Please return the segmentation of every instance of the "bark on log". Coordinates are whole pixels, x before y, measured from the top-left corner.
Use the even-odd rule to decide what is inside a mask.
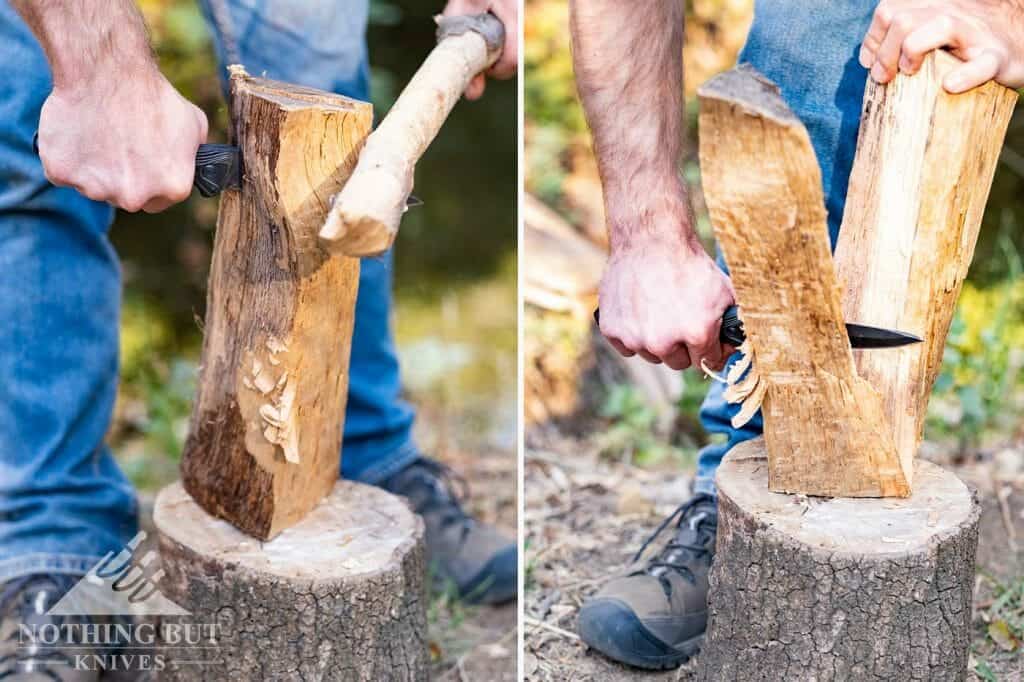
[[[248,76],[241,67],[231,67],[232,133],[242,152],[244,175],[241,190],[222,194],[210,276],[199,386],[182,461],[182,479],[187,490],[204,509],[258,538],[268,539],[298,521],[331,490],[338,476],[341,437],[348,382],[348,363],[359,269],[358,259],[328,256],[316,239],[331,197],[338,192],[354,166],[357,152],[371,128],[372,106],[328,93]]]
[[[194,682],[206,680],[281,680],[358,681],[423,680],[427,679],[425,556],[423,523],[400,499],[376,487],[339,480],[330,496],[304,519],[269,542],[259,543],[202,510],[178,483],[165,488],[157,498],[154,514],[165,575],[159,587],[168,598],[192,612],[189,622],[220,624],[218,648],[204,653],[211,665],[168,665],[161,679]]]
[[[727,260],[755,366],[767,388],[762,406],[770,469],[768,482],[772,490],[820,495],[867,496],[906,496],[910,490],[883,417],[881,399],[872,386],[857,375],[842,315],[839,287],[830,251],[820,170],[806,130],[784,103],[777,87],[750,66],[742,65],[711,80],[698,90],[700,105],[700,157],[704,193],[716,235]]]
[[[837,273],[844,291],[843,310],[847,320],[910,332],[922,337],[923,343],[883,352],[855,352],[858,374],[872,384],[882,396],[886,419],[904,470],[910,474],[921,437],[930,393],[938,373],[957,298],[971,262],[992,180],[1018,93],[993,82],[959,95],[951,95],[942,88],[943,77],[961,62],[942,50],[930,53],[916,76],[898,75],[888,86],[867,81],[858,144],[835,258]]]
[[[904,499],[816,499],[768,492],[765,441],[758,439],[736,446],[723,461],[716,476],[719,498],[719,519],[716,554],[710,578],[709,624],[700,659],[700,679],[713,681],[870,680],[966,680],[971,630],[971,605],[980,508],[974,496],[956,476],[927,461],[917,461],[914,495]]]

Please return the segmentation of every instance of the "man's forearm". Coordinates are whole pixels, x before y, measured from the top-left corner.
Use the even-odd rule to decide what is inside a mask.
[[[615,249],[652,230],[671,230],[688,241],[696,241],[687,214],[685,189],[678,172],[683,117],[682,82],[683,10],[681,0],[644,0],[640,2],[622,2],[618,0],[572,0],[570,9],[573,57],[577,86],[591,131],[605,195],[611,247]],[[684,219],[675,222],[651,218],[668,214],[682,215]]]
[[[135,72],[139,69],[156,68],[143,19],[132,0],[12,0],[13,6],[26,21],[44,49],[53,74],[54,88],[61,88],[89,83],[100,70],[110,71],[102,67],[114,64],[124,73]]]

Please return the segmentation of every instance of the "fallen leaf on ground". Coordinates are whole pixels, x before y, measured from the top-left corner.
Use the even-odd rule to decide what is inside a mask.
[[[988,635],[999,647],[1005,651],[1013,651],[1017,649],[1020,643],[1011,630],[1005,620],[1000,619],[989,624],[988,629]]]

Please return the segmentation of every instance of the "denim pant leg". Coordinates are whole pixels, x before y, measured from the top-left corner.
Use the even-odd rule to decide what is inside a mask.
[[[369,0],[338,0],[330,3],[317,0],[204,0],[204,10],[215,34],[215,45],[221,65],[242,63],[250,73],[325,90],[364,100],[369,96],[369,69],[365,37]],[[399,368],[391,324],[391,256],[362,260],[352,345],[349,390],[344,430],[342,475],[349,478],[376,484],[420,456],[412,440],[413,408],[402,400]]]
[[[116,392],[120,293],[120,266],[106,234],[114,213],[109,206],[86,199],[73,190],[55,188],[47,182],[31,144],[42,104],[51,87],[50,74],[39,45],[7,1],[0,0],[0,59],[10,75],[0,80],[0,320],[0,490],[0,581],[35,572],[85,573],[106,552],[118,549],[136,533],[137,505],[130,485],[119,470],[103,440],[110,421]]]
[[[807,128],[821,170],[831,244],[834,249],[838,235],[855,148],[867,71],[857,61],[859,46],[868,28],[877,0],[857,0],[839,3],[822,3],[815,0],[756,0],[754,21],[739,61],[751,64],[779,86],[786,102]],[[699,454],[695,492],[714,492],[714,473],[725,452],[738,443],[760,435],[762,428],[761,413],[741,430],[731,428],[730,420],[739,408],[724,401],[722,384],[714,382],[701,408],[699,417],[709,433],[726,435],[726,441],[703,448]]]

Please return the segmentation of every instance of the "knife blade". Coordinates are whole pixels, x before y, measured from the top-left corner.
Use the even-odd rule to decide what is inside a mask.
[[[915,335],[904,332],[854,323],[846,323],[846,329],[852,348],[859,349],[869,349],[894,348],[921,342],[921,338]],[[723,316],[719,338],[721,342],[737,347],[746,340],[743,324],[738,315],[738,307],[734,305],[727,308]],[[595,322],[599,323],[599,309],[595,309],[594,314]]]

